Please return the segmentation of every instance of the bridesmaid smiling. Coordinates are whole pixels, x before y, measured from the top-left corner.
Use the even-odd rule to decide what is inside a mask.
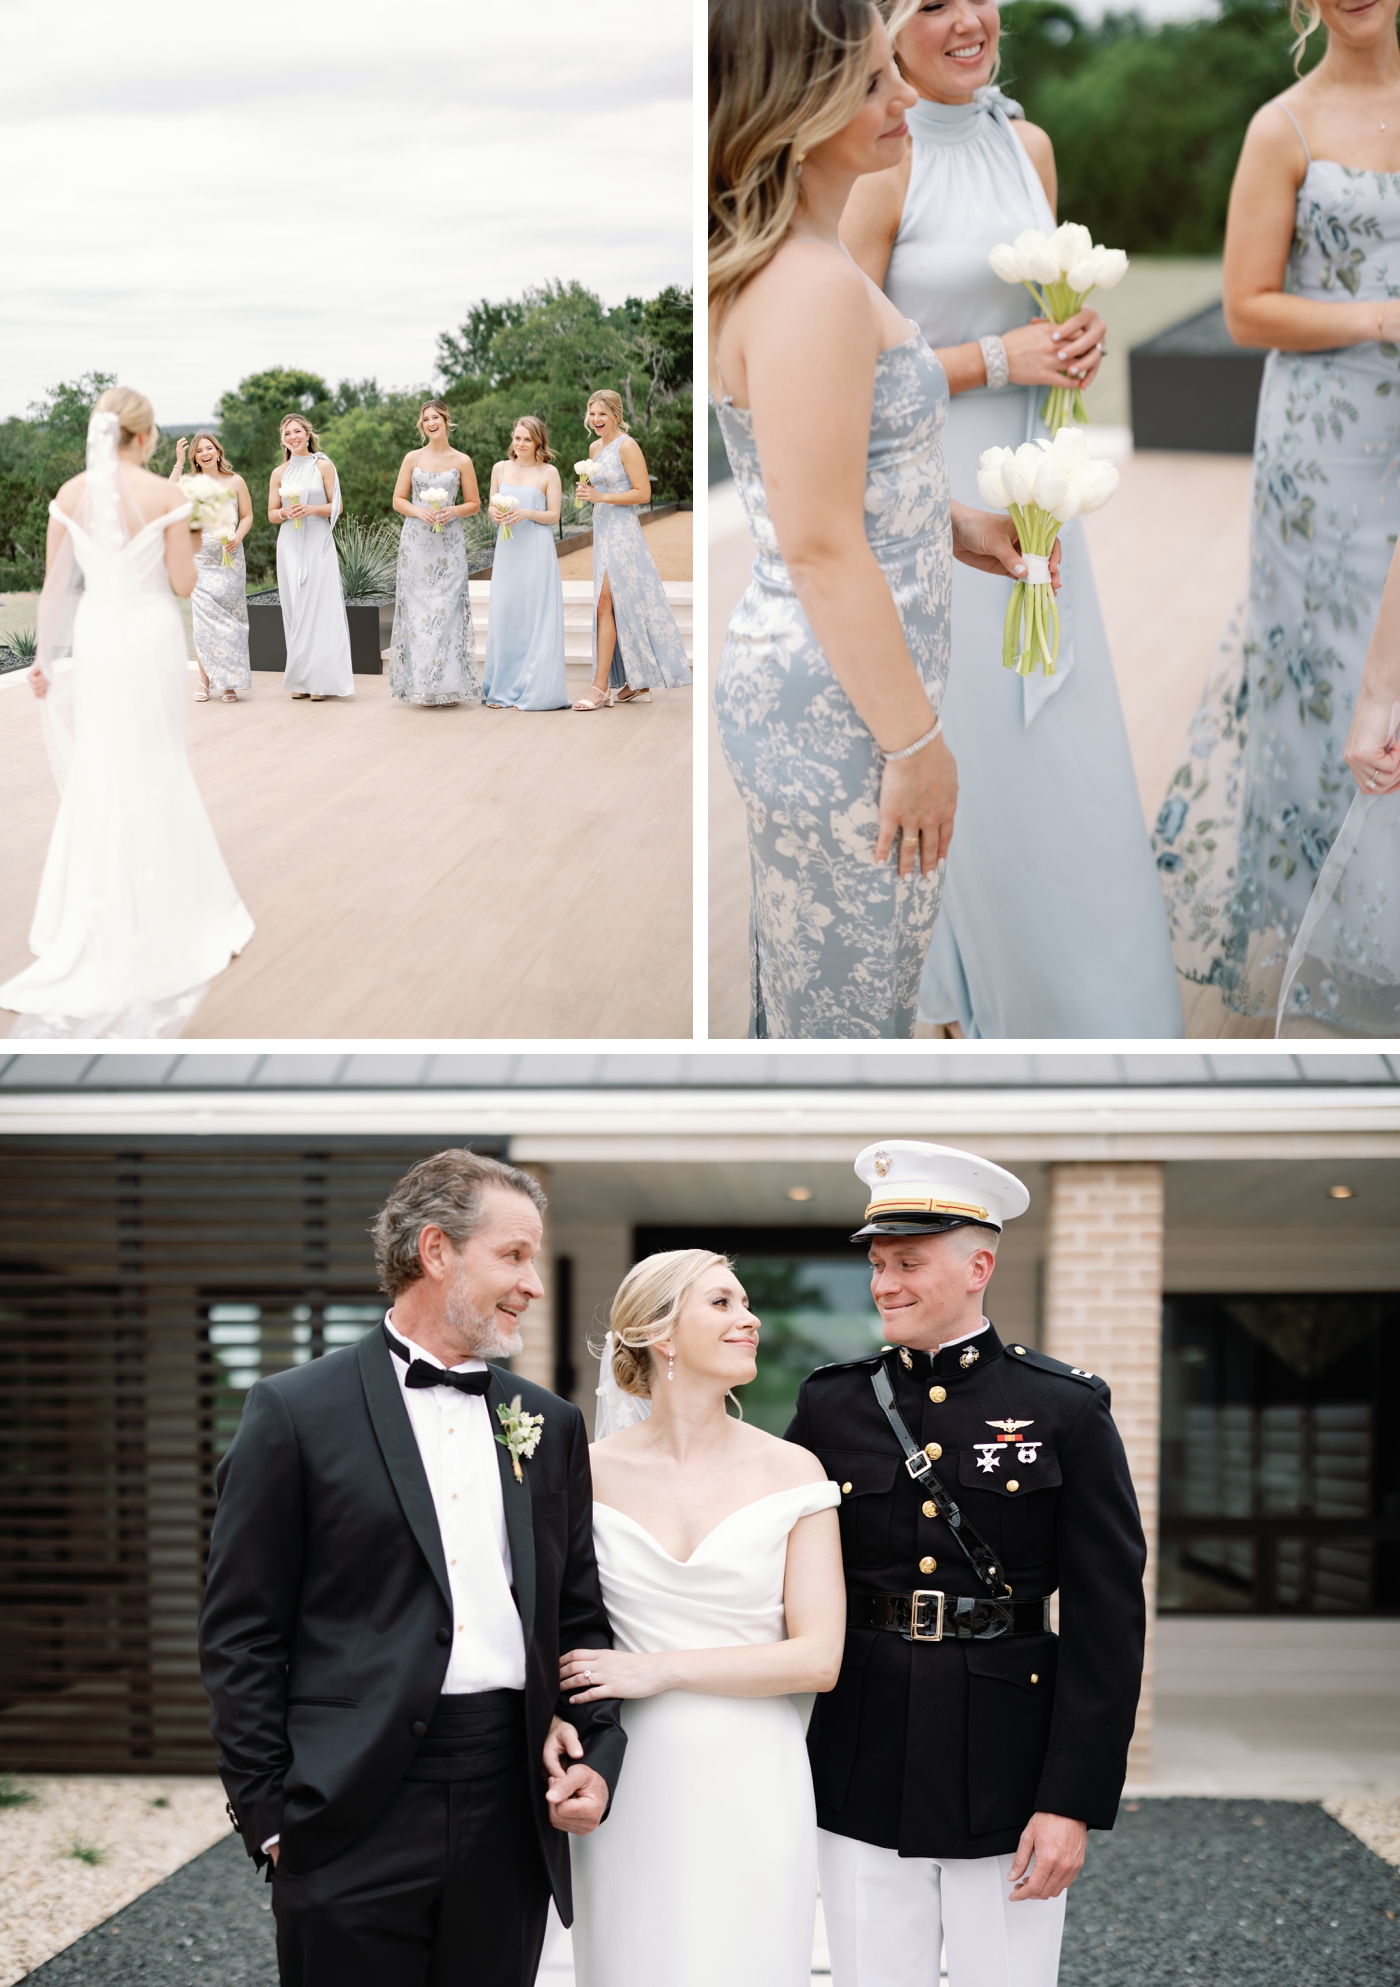
[[[481,693],[470,604],[468,563],[463,521],[481,510],[472,458],[450,445],[451,417],[444,402],[433,400],[422,405],[417,424],[425,445],[404,456],[394,491],[393,507],[405,520],[399,542],[393,629],[389,653],[390,694],[403,703],[442,706],[479,702]]]
[[[234,493],[238,508],[238,527],[227,541],[228,561],[223,536],[204,531],[195,554],[197,581],[191,600],[193,629],[201,687],[195,693],[195,701],[209,702],[211,688],[219,693],[222,703],[231,704],[251,688],[245,558],[242,546],[252,524],[252,504],[245,480],[231,469],[216,435],[199,431],[191,443],[180,437],[169,481],[177,484],[185,473],[204,475]],[[187,450],[191,461],[186,471]]]

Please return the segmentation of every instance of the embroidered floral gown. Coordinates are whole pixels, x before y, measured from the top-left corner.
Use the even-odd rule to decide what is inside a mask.
[[[726,399],[715,410],[757,549],[751,584],[731,617],[714,695],[725,761],[745,803],[751,868],[751,1037],[903,1039],[913,1034],[921,972],[938,910],[943,870],[901,881],[893,855],[881,869],[873,865],[883,764],[876,742],[832,672],[796,597],[768,511],[750,413]],[[933,708],[939,708],[949,670],[952,549],[948,476],[939,439],[948,410],[947,376],[921,335],[879,354],[875,376],[865,494],[866,534],[891,590],[915,667]]]
[[[1248,600],[1228,631],[1156,824],[1154,844],[1170,915],[1178,970],[1186,980],[1217,987],[1227,1005],[1245,1016],[1273,1015],[1290,946],[1356,788],[1341,756],[1400,521],[1400,348],[1375,342],[1314,353],[1271,352],[1265,364],[1256,435]],[[1379,301],[1400,294],[1400,177],[1311,158],[1298,195],[1287,289],[1319,302]]]

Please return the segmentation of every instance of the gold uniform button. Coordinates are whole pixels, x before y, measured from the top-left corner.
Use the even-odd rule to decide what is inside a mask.
[[[929,1557],[925,1557],[920,1560],[919,1565],[921,1573],[926,1574],[931,1574],[936,1570],[937,1564],[936,1559]]]
[[[1015,1493],[1019,1488],[1019,1484],[1018,1480],[1013,1479],[1006,1482],[1006,1488],[1008,1492]]]
[[[942,1458],[942,1448],[938,1443],[933,1442],[925,1445],[925,1453],[930,1461],[936,1461]]]
[[[849,1494],[852,1489],[852,1483],[846,1480],[841,1486],[841,1490],[843,1494]]]
[[[932,1501],[925,1501],[922,1507],[922,1514],[927,1518],[932,1518],[937,1515],[936,1506]]]
[[[1033,1685],[1038,1684],[1039,1678],[1037,1673],[1031,1673],[1030,1677],[1030,1681]]]
[[[935,1385],[929,1390],[929,1398],[935,1404],[942,1404],[946,1399],[946,1389],[941,1386]]]

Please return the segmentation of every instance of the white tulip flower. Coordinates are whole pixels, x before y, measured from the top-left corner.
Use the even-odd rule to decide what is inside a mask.
[[[1050,453],[1042,453],[1035,472],[1033,501],[1039,508],[1057,515],[1071,488],[1071,480]]]
[[[1080,496],[1082,512],[1089,513],[1103,507],[1118,489],[1120,479],[1118,469],[1110,462],[1090,462],[1074,482]]]
[[[993,248],[989,257],[990,263],[994,271],[1001,280],[1010,283],[1018,283],[1024,280],[1024,276],[1020,257],[1015,247],[1010,244],[1003,243]]]
[[[1092,233],[1081,224],[1066,222],[1057,228],[1048,245],[1055,258],[1057,276],[1081,263],[1094,252]]]
[[[1038,282],[1043,284],[1057,282],[1061,274],[1058,260],[1050,243],[1039,230],[1029,229],[1019,234],[1012,245],[1020,266],[1021,280]]]
[[[1111,289],[1119,284],[1127,272],[1129,261],[1127,254],[1120,249],[1100,247],[1095,250],[1097,261],[1096,288]]]

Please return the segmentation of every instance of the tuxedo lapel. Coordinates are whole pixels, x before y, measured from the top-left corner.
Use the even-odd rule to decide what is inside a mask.
[[[452,1600],[437,1514],[414,1434],[392,1364],[393,1359],[381,1329],[372,1329],[359,1341],[358,1352],[361,1376],[373,1427],[407,1522],[451,1611]]]
[[[503,1443],[494,1442],[501,1482],[506,1525],[511,1554],[514,1596],[521,1620],[527,1650],[533,1635],[536,1565],[529,1463],[522,1463],[521,1480],[517,1482],[511,1456]],[[491,1385],[485,1398],[490,1416],[493,1438],[503,1431],[496,1410],[499,1404],[509,1406],[511,1396],[508,1383],[512,1376],[491,1365]]]

